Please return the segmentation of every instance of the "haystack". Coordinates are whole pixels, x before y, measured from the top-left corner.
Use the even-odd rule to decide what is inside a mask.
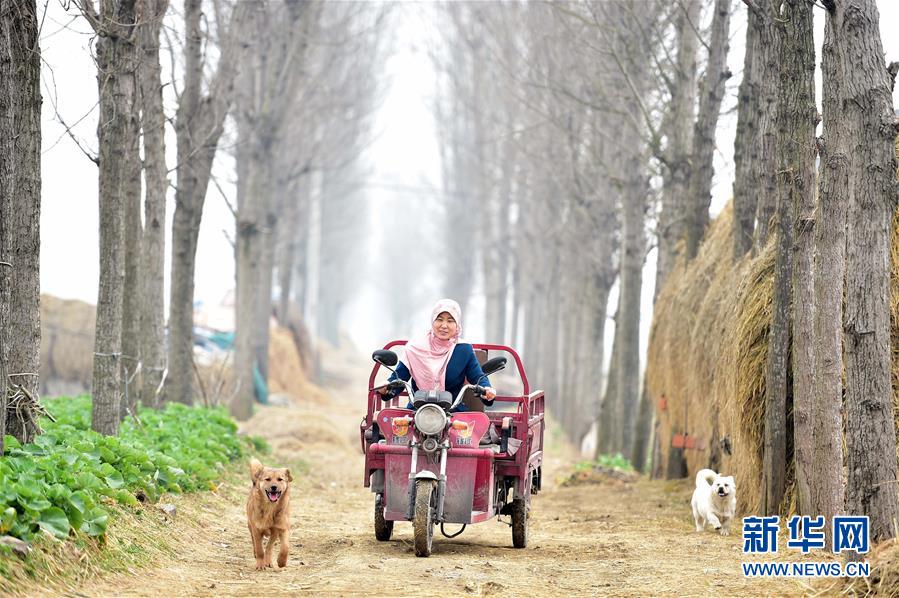
[[[294,334],[287,328],[278,326],[270,329],[269,356],[269,391],[274,394],[286,394],[295,400],[320,404],[327,401],[327,394],[319,387],[310,381]]]
[[[82,301],[61,299],[50,295],[41,295],[41,350],[40,365],[41,395],[48,396],[88,392],[91,384],[95,318],[95,307]],[[270,336],[269,357],[270,362],[269,383],[271,392],[288,395],[292,400],[322,402],[327,399],[323,391],[310,381],[301,351],[296,334],[284,327],[272,327]],[[219,403],[228,400],[235,390],[231,364],[233,357],[229,355],[218,362],[197,366],[199,402]]]
[[[771,242],[755,257],[748,256],[735,263],[731,259],[733,209],[729,203],[712,224],[696,258],[686,267],[680,261],[657,299],[649,352],[648,382],[650,391],[655,398],[665,397],[665,409],[657,408],[661,464],[667,463],[675,434],[692,438],[684,452],[690,476],[706,466],[736,476],[740,483],[740,511],[756,512],[760,499],[767,338],[771,319],[775,252]]]
[[[85,392],[89,389],[92,375],[92,362],[94,341],[95,307],[82,301],[61,299],[50,295],[41,294],[41,303],[40,391],[42,395],[76,394]]]

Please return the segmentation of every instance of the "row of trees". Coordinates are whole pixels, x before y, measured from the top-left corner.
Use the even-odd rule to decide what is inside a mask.
[[[642,470],[650,445],[652,403],[639,389],[639,328],[642,273],[648,237],[657,250],[657,292],[678,262],[694,259],[708,223],[717,124],[730,74],[727,64],[731,14],[737,9],[747,16],[746,45],[736,107],[733,261],[775,244],[775,284],[766,381],[763,510],[777,512],[785,491],[787,442],[795,446],[800,513],[831,516],[842,510],[871,516],[874,538],[891,537],[897,513],[896,448],[892,402],[889,302],[890,236],[896,204],[894,115],[891,96],[893,68],[884,63],[875,0],[823,1],[826,24],[823,51],[823,137],[815,138],[819,118],[814,95],[813,4],[804,0],[686,0],[676,3],[611,0],[573,4],[447,5],[445,15],[452,23],[437,61],[445,59],[437,117],[443,132],[448,228],[454,236],[476,205],[481,228],[462,242],[447,280],[447,293],[466,299],[472,292],[464,273],[478,267],[482,273],[489,337],[522,346],[571,438],[581,439],[598,413],[598,452],[621,452]],[[605,322],[611,316],[616,323],[609,376],[600,402]],[[672,449],[669,463],[653,462],[656,475],[685,475],[683,455]],[[849,484],[843,488],[843,401]],[[606,306],[614,285],[618,287],[618,306]]]
[[[523,348],[542,385],[557,399],[554,410],[573,439],[581,440],[599,416],[599,452],[621,452],[642,469],[646,459],[652,414],[649,398],[640,394],[639,344],[643,263],[649,250],[646,229],[654,228],[658,257],[657,290],[671,269],[683,238],[689,254],[694,256],[708,220],[716,125],[729,73],[726,68],[731,2],[723,0],[705,8],[712,12],[709,31],[701,31],[703,1],[638,3],[623,1],[505,6],[500,10],[478,5],[449,5],[446,10],[454,25],[447,42],[451,59],[442,81],[444,102],[437,111],[448,149],[444,155],[445,179],[457,187],[447,189],[456,199],[449,207],[450,230],[477,205],[481,227],[451,270],[461,275],[447,280],[447,290],[466,298],[464,275],[478,261],[483,273],[488,338],[510,341]],[[616,325],[604,398],[602,370],[606,323],[611,315]],[[699,46],[707,48],[704,76],[700,77]],[[607,306],[617,283],[617,306]]]
[[[235,417],[248,418],[252,408],[254,367],[267,376],[268,320],[273,311],[273,278],[280,282],[278,315],[285,324],[318,299],[307,287],[309,231],[354,222],[328,201],[338,204],[349,190],[340,186],[364,147],[380,88],[368,74],[376,68],[385,47],[380,35],[387,13],[383,8],[359,3],[329,4],[299,0],[257,0],[228,3],[185,0],[177,12],[164,0],[78,0],[70,6],[93,28],[99,104],[99,154],[92,158],[99,168],[100,270],[92,385],[94,430],[114,435],[122,418],[134,413],[137,402],[156,408],[165,401],[194,402],[193,323],[194,283],[198,234],[217,156],[229,150],[236,164],[235,249],[237,287],[235,368],[239,390],[230,407]],[[37,378],[40,337],[39,281],[40,151],[40,60],[36,1],[14,0],[0,10],[3,99],[0,105],[3,146],[0,211],[0,376],[3,400],[13,400],[6,430],[25,442],[37,432]],[[170,306],[166,336],[164,296],[166,198],[169,186],[174,186]],[[160,34],[166,27],[183,38],[180,57],[172,47],[173,80],[162,79]],[[174,128],[177,163],[166,164],[167,122]],[[322,284],[325,304],[341,290]],[[350,256],[327,265],[339,270]],[[165,87],[174,89],[174,98],[166,97]]]

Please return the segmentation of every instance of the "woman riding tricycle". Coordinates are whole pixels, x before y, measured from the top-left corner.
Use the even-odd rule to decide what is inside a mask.
[[[543,453],[544,399],[542,390],[531,393],[520,357],[513,349],[499,345],[461,343],[461,311],[455,301],[443,300],[434,305],[429,333],[410,342],[394,341],[374,353],[367,413],[360,429],[365,461],[365,484],[375,495],[375,536],[383,542],[390,539],[395,521],[413,521],[415,555],[427,557],[431,553],[434,527],[439,524],[445,537],[456,537],[466,526],[499,516],[509,516],[515,548],[524,548],[527,543],[530,496],[540,491]],[[487,376],[504,368],[508,358],[498,357],[481,362],[490,352],[507,353],[514,359],[523,386],[521,395],[496,393]],[[374,380],[381,365],[393,372],[386,384],[375,386]],[[462,524],[462,528],[452,535],[446,534],[444,523]],[[391,349],[398,345],[406,345],[404,364]],[[403,407],[399,405],[401,395],[408,397]]]

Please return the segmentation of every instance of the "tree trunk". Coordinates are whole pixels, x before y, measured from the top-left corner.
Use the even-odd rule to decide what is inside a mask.
[[[142,260],[141,293],[140,348],[143,367],[141,377],[140,400],[145,407],[159,407],[159,392],[165,370],[165,323],[164,302],[165,206],[168,183],[165,153],[165,117],[163,106],[161,71],[159,56],[159,37],[162,20],[168,5],[168,0],[145,0],[146,20],[139,27],[139,40],[141,51],[141,61],[138,73],[139,78],[144,148],[144,169],[146,185],[144,211],[144,225],[141,247]]]
[[[258,220],[253,218],[250,210],[241,210],[241,218],[238,222],[236,259],[235,330],[235,373],[240,387],[230,405],[231,415],[239,420],[247,420],[252,414],[254,391],[254,372],[256,354],[251,332],[254,322],[254,308],[260,260],[261,239]]]
[[[295,191],[290,194],[285,204],[284,220],[287,225],[279,228],[279,236],[281,240],[281,249],[278,267],[279,285],[279,300],[277,314],[280,323],[284,326],[288,325],[289,315],[289,307],[293,294],[298,298],[294,301],[302,307],[302,302],[294,286],[295,282],[301,288],[302,282],[294,280],[294,275],[298,267],[298,247],[305,242],[304,226],[306,221],[305,214],[305,204],[307,200],[308,191],[311,187],[307,176],[303,176],[303,180],[294,186]]]
[[[121,377],[124,285],[125,273],[125,209],[131,200],[133,167],[139,158],[135,153],[138,135],[136,70],[137,58],[133,32],[135,21],[134,2],[105,0],[101,4],[99,28],[106,33],[97,39],[97,55],[100,114],[98,132],[99,139],[100,275],[96,319],[94,364],[91,388],[93,396],[92,429],[108,436],[117,434],[119,426],[122,394]]]
[[[238,388],[229,407],[231,415],[237,420],[247,420],[252,416],[254,397],[254,369],[256,365],[256,358],[252,332],[256,315],[254,311],[258,297],[257,293],[261,255],[261,220],[259,196],[262,192],[259,179],[265,175],[257,169],[264,161],[252,155],[260,146],[254,138],[253,125],[242,116],[238,121],[238,148],[236,157],[238,177],[237,194],[237,216],[235,246],[235,275],[236,279],[235,306],[235,342],[234,367]],[[244,76],[251,78],[260,71],[259,64],[254,62]],[[241,80],[242,91],[256,89],[257,85]],[[237,114],[251,114],[249,106],[245,104]],[[242,97],[240,102],[249,101]]]
[[[202,207],[189,202],[199,197],[195,191],[184,186],[176,189],[176,206],[173,217],[172,234],[172,253],[170,294],[168,372],[165,381],[165,400],[193,405],[193,312],[194,278],[197,244]],[[179,167],[178,180],[186,178]],[[178,147],[183,145],[179,136]],[[179,195],[183,201],[177,201]],[[183,155],[180,148],[178,154]]]
[[[317,305],[317,335],[336,348],[339,344],[339,312],[344,300],[346,290],[343,284],[343,275],[345,271],[344,254],[348,252],[348,245],[341,235],[352,209],[347,201],[347,195],[341,187],[340,180],[347,176],[343,171],[325,173],[322,179],[321,190],[321,250],[318,255],[319,265],[317,269],[319,273],[328,273],[319,277]]]
[[[896,484],[897,473],[896,440],[891,388],[890,280],[891,230],[897,195],[894,116],[889,78],[884,60],[879,28],[879,15],[874,0],[830,2],[841,73],[846,78],[841,88],[842,117],[847,123],[847,154],[850,158],[849,179],[850,198],[848,216],[845,292],[844,337],[846,392],[845,396],[848,479],[847,509],[852,515],[869,515],[871,540],[879,541],[894,537],[899,513]]]
[[[576,376],[576,361],[579,351],[580,336],[579,331],[583,330],[582,311],[574,305],[574,298],[583,296],[583,289],[576,289],[574,281],[568,280],[562,283],[562,303],[558,305],[560,320],[562,339],[560,346],[561,357],[560,364],[560,380],[561,388],[559,405],[556,412],[568,436],[576,446],[579,439],[574,430],[574,424],[577,417],[578,386]],[[572,276],[565,276],[567,280]]]
[[[799,514],[817,516],[812,507],[810,492],[813,462],[813,425],[812,414],[817,373],[815,354],[817,342],[814,323],[815,294],[813,273],[815,212],[815,132],[817,115],[814,84],[815,56],[812,21],[812,6],[804,0],[791,0],[784,5],[789,15],[783,26],[783,59],[780,79],[782,108],[786,111],[781,140],[779,201],[791,203],[795,219],[794,230],[795,244],[792,248],[793,326],[792,343],[794,463]]]
[[[310,180],[307,187],[307,192],[304,198],[304,202],[300,209],[300,218],[302,234],[296,244],[296,255],[294,261],[294,273],[292,279],[293,294],[301,317],[306,313],[307,305],[307,257],[309,249],[309,236],[312,196]]]
[[[27,404],[20,404],[20,409],[7,411],[7,385],[19,385],[37,398],[40,345],[40,244],[41,134],[40,55],[36,4],[34,0],[13,0],[0,4],[0,137],[0,330],[0,455],[3,447],[3,433],[10,434],[23,443],[30,442],[39,430],[34,412]]]
[[[271,152],[268,160],[262,165],[264,178],[261,187],[261,192],[264,199],[262,218],[263,227],[261,231],[259,253],[259,269],[256,276],[257,282],[255,287],[256,297],[254,301],[254,339],[253,346],[256,362],[263,380],[268,381],[269,366],[268,357],[270,330],[269,324],[272,312],[272,301],[274,266],[275,241],[277,234],[278,214],[280,210],[280,202],[276,201],[275,173],[272,167],[275,157]]]
[[[752,249],[755,221],[760,192],[754,172],[754,166],[759,161],[760,142],[759,127],[762,117],[759,98],[763,82],[760,78],[764,66],[761,62],[762,50],[761,46],[763,21],[760,15],[754,10],[749,9],[748,13],[743,74],[738,94],[737,119],[734,156],[735,174],[733,189],[734,212],[733,255],[734,260],[739,259]]]
[[[715,146],[715,133],[726,83],[731,74],[727,66],[728,40],[731,0],[716,0],[711,28],[711,36],[706,74],[701,86],[698,114],[694,129],[693,142],[693,168],[691,173],[689,223],[687,230],[687,256],[690,260],[695,257],[709,221],[709,210],[713,172],[713,162]]]
[[[843,281],[845,277],[846,226],[849,201],[848,173],[849,169],[848,129],[841,106],[844,85],[833,17],[829,14],[826,21],[822,51],[822,86],[824,139],[820,146],[820,185],[815,240],[817,256],[814,266],[815,290],[815,336],[817,340],[815,398],[812,405],[813,439],[812,467],[808,477],[810,484],[811,512],[826,518],[825,533],[830,542],[832,518],[844,511],[843,448],[843,353],[842,345],[843,325]]]
[[[761,0],[753,10],[758,21],[760,34],[758,64],[760,68],[758,79],[760,83],[758,98],[758,110],[761,117],[758,121],[759,148],[757,160],[749,166],[753,168],[752,183],[758,191],[758,197],[754,243],[754,253],[758,254],[767,242],[772,218],[776,209],[777,187],[776,164],[777,146],[776,142],[777,84],[779,75],[778,50],[779,37],[774,26],[773,0]]]
[[[129,161],[127,165],[123,208],[124,262],[124,283],[122,305],[121,391],[120,416],[122,420],[129,415],[135,415],[139,388],[139,365],[142,360],[140,348],[142,279],[141,239],[143,232],[141,220],[141,165],[139,149],[140,123],[140,101],[138,85],[138,61],[133,76],[135,80],[133,107],[134,114],[128,125],[130,129],[128,133],[132,146],[129,150]],[[134,48],[135,56],[138,60],[137,48]]]
[[[644,383],[641,394],[635,435],[631,461],[635,470],[642,473],[645,472],[646,460],[647,454],[650,448],[649,444],[652,429],[653,415],[653,404],[647,387]]]
[[[692,137],[696,94],[697,48],[699,39],[693,27],[699,22],[701,4],[700,0],[687,0],[678,14],[675,26],[678,43],[677,68],[675,74],[675,84],[666,121],[669,139],[666,155],[668,175],[664,179],[659,227],[657,269],[654,295],[657,296],[664,285],[677,257],[677,244],[684,236],[690,185]]]
[[[639,334],[642,275],[646,242],[644,234],[645,188],[643,180],[643,160],[639,159],[630,165],[635,173],[624,198],[621,258],[621,280],[620,291],[622,298],[617,324],[622,329],[618,387],[622,409],[622,419],[620,423],[622,432],[620,448],[625,457],[630,458],[634,440],[637,407],[639,402]]]
[[[621,422],[617,421],[618,404],[620,400],[618,386],[621,348],[619,319],[621,311],[621,296],[619,288],[618,303],[614,319],[615,327],[609,369],[605,391],[601,405],[599,419],[597,428],[598,434],[595,459],[605,454],[610,454],[616,449],[615,442],[615,430],[620,427]]]
[[[8,302],[0,291],[0,415],[0,448],[0,454],[3,454],[6,430],[7,397],[8,377],[7,378],[8,371],[6,365],[8,350],[7,352],[8,343],[7,338],[8,323],[9,319],[8,314]],[[6,284],[5,278],[0,272],[0,284]]]
[[[586,435],[594,425],[598,423],[602,394],[605,322],[607,317],[608,301],[610,286],[604,278],[596,277],[590,288],[594,301],[584,306],[588,312],[584,332],[586,342],[579,368],[583,375],[582,392],[584,394],[579,415],[579,437]],[[599,430],[598,424],[595,429]]]
[[[790,190],[791,173],[789,172],[794,130],[793,111],[790,81],[804,76],[802,57],[789,54],[783,49],[792,47],[784,41],[787,34],[782,23],[772,37],[777,50],[776,59],[780,65],[779,78],[771,83],[777,83],[776,128],[767,138],[773,139],[776,152],[776,167],[773,173],[782,173],[776,179],[776,216],[774,223],[776,248],[772,321],[768,339],[765,402],[762,514],[777,515],[785,492],[787,435],[788,383],[787,371],[790,357],[791,309],[791,286],[792,280],[794,208]]]

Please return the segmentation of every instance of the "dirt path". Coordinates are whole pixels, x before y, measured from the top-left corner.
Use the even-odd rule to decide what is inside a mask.
[[[243,507],[249,480],[232,479],[216,494],[206,493],[174,499],[180,511],[171,529],[179,557],[156,568],[109,577],[78,589],[81,595],[315,595],[546,595],[560,593],[579,595],[698,595],[800,595],[809,588],[794,581],[746,580],[741,575],[740,535],[694,534],[689,513],[689,489],[682,483],[643,482],[598,484],[563,487],[556,483],[576,458],[563,448],[548,456],[545,476],[548,488],[534,499],[529,549],[512,549],[510,528],[496,520],[470,527],[456,540],[436,536],[434,554],[425,560],[413,555],[411,524],[398,524],[391,542],[376,542],[372,528],[373,495],[362,487],[362,463],[357,428],[361,416],[366,376],[362,366],[330,381],[330,402],[262,409],[246,427],[249,432],[267,437],[275,450],[269,461],[288,464],[298,472],[292,499],[293,529],[290,560],[287,569],[255,573]]]

